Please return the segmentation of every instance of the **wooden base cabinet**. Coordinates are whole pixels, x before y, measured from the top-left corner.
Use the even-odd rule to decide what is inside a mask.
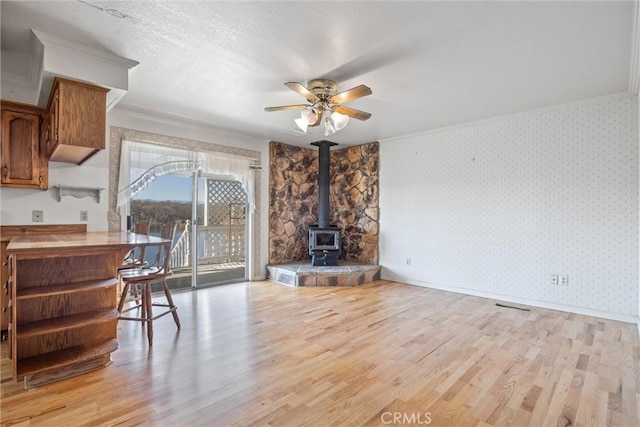
[[[124,232],[90,232],[84,233],[13,237],[8,246],[9,262],[10,321],[9,330],[14,379],[25,381],[25,387],[46,383],[100,368],[111,363],[111,353],[118,348],[117,333],[118,310],[117,303],[118,270],[127,252],[134,248],[169,243],[169,241],[155,237]]]
[[[25,381],[27,387],[105,366],[111,362],[110,353],[117,349],[116,332],[118,313],[116,307],[117,268],[121,262],[120,252],[107,249],[88,252],[84,250],[67,251],[63,254],[10,254],[12,305],[12,351],[14,378]]]
[[[47,234],[87,233],[87,224],[29,224],[27,225],[0,225],[0,283],[2,287],[0,291],[0,340],[4,340],[8,339],[9,318],[9,301],[10,297],[9,286],[9,274],[8,270],[9,266],[8,260],[7,247],[11,239],[18,236],[41,236]]]

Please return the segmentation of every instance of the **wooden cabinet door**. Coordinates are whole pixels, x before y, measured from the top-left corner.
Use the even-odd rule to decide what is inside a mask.
[[[2,166],[2,173],[1,180],[2,186],[26,188],[47,188],[43,175],[39,135],[40,127],[40,115],[3,109],[1,114],[2,120],[2,140],[1,144],[2,150],[1,160]]]

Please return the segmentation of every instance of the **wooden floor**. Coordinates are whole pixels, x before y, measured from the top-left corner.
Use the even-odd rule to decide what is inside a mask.
[[[267,282],[243,283],[174,294],[183,326],[178,333],[170,315],[155,322],[154,348],[149,348],[140,323],[122,321],[119,327],[120,348],[113,355],[114,362],[105,369],[26,391],[11,380],[3,342],[1,425],[91,426],[100,425],[224,426],[229,425],[323,426],[390,425],[477,426],[496,425],[571,426],[638,426],[640,353],[636,325],[536,308],[526,311],[496,306],[496,301],[383,281],[353,288],[294,288]]]

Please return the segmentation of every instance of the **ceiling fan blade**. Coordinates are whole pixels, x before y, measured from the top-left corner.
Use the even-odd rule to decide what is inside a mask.
[[[337,94],[330,98],[330,102],[336,104],[340,104],[346,102],[365,96],[372,94],[372,90],[365,85],[360,85],[355,87]]]
[[[344,106],[337,105],[332,108],[333,112],[337,112],[362,121],[367,120],[371,117],[370,113]]]
[[[279,106],[269,107],[265,107],[265,111],[269,112],[276,111],[288,110],[297,109],[303,109],[309,106],[307,105],[309,104],[296,104],[294,105]]]
[[[298,82],[286,82],[285,85],[296,92],[303,96],[310,101],[314,102],[319,101],[319,98],[313,93],[300,83]]]

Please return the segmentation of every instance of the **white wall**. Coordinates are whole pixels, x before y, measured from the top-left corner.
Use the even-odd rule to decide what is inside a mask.
[[[13,225],[32,224],[32,210],[42,210],[44,219],[43,224],[61,224],[80,223],[80,210],[88,210],[88,218],[87,227],[89,231],[107,231],[108,163],[108,150],[104,150],[95,155],[81,166],[69,163],[55,162],[49,162],[49,190],[0,188],[0,225]],[[59,203],[57,196],[57,191],[54,186],[59,184],[80,187],[105,188],[101,193],[101,199],[99,203],[93,197],[77,198],[64,195]]]
[[[381,142],[380,199],[380,257],[384,278],[420,285],[635,322],[639,306],[639,254],[638,99],[630,94],[606,98]],[[569,286],[563,287],[550,285],[551,274],[568,274]]]

